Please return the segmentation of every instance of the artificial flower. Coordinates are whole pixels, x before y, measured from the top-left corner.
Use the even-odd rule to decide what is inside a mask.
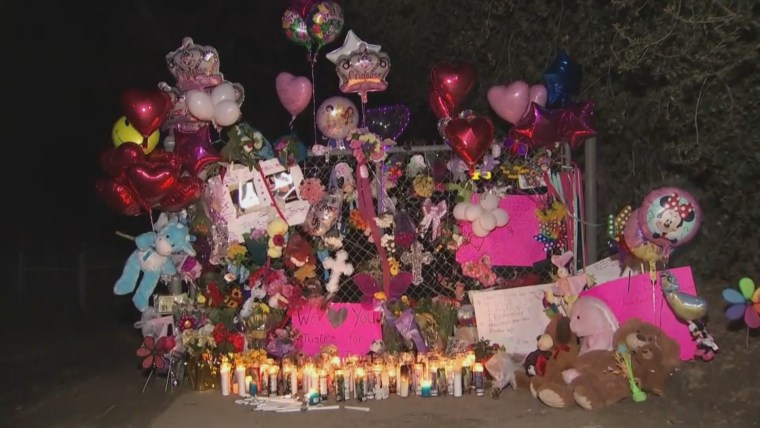
[[[388,260],[390,272],[391,275],[394,276],[398,275],[398,274],[400,270],[400,265],[398,261],[394,258],[389,258]]]
[[[324,197],[325,193],[325,189],[321,182],[318,178],[307,178],[300,184],[299,191],[301,198],[307,201],[312,205],[317,203]]]
[[[358,210],[352,210],[349,214],[349,224],[354,228],[358,230],[365,231],[369,229],[369,225],[361,214]]]
[[[316,266],[312,264],[306,264],[297,269],[293,274],[293,276],[298,282],[303,283],[308,279],[316,277]]]
[[[230,245],[227,249],[227,258],[234,261],[238,261],[248,253],[246,247],[238,243]]]
[[[179,330],[183,332],[187,330],[194,329],[196,325],[196,321],[194,317],[187,315],[185,315],[180,318],[178,325]]]
[[[420,197],[425,198],[432,196],[434,189],[434,181],[432,177],[425,175],[417,175],[413,180],[413,189],[416,195]]]

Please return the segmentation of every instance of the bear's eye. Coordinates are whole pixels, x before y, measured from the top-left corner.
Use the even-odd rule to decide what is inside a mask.
[[[580,315],[578,315],[577,314],[576,319],[580,320]]]

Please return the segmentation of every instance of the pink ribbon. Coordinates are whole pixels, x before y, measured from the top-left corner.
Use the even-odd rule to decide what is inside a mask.
[[[447,204],[445,200],[438,203],[439,204],[434,204],[430,198],[427,198],[424,202],[422,207],[423,215],[424,217],[420,223],[418,232],[422,234],[426,233],[428,229],[432,226],[432,239],[434,240],[438,238],[440,231],[441,221],[447,213]]]
[[[382,246],[380,230],[375,219],[375,209],[372,194],[368,177],[369,171],[365,160],[358,163],[355,173],[358,197],[357,199],[359,212],[370,227],[370,232],[380,259],[383,275],[383,290],[386,296],[390,296],[390,268],[385,248]],[[362,170],[364,170],[367,176],[362,176]]]

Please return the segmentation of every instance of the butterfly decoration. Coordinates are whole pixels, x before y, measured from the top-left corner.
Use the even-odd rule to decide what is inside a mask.
[[[753,329],[760,327],[760,289],[757,288],[754,282],[751,278],[745,277],[740,279],[738,286],[739,290],[732,288],[727,288],[723,290],[722,295],[723,299],[729,303],[726,313],[726,317],[731,321],[735,321],[743,318],[747,327]]]
[[[408,272],[400,272],[391,278],[390,283],[390,296],[385,296],[382,285],[371,275],[366,273],[359,273],[354,276],[354,282],[362,293],[361,305],[366,309],[377,309],[376,304],[383,301],[398,299],[402,297],[410,287],[414,276]]]
[[[140,347],[137,349],[136,354],[139,358],[142,358],[141,365],[142,369],[154,369],[161,370],[166,368],[168,363],[164,355],[168,353],[175,347],[175,340],[173,336],[163,336],[157,340],[152,336],[146,336],[143,341]]]

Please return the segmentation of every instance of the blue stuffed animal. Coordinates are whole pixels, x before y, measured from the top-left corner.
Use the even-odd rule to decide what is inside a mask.
[[[196,239],[189,232],[187,227],[176,221],[170,221],[157,232],[148,232],[135,237],[136,249],[126,262],[121,276],[117,281],[114,287],[114,294],[119,295],[126,295],[137,289],[132,299],[137,309],[142,312],[149,307],[149,300],[162,274],[169,275],[177,275],[177,270],[171,258],[173,254],[183,252],[191,256],[196,254],[191,243]],[[143,275],[138,287],[138,279],[141,271]]]

